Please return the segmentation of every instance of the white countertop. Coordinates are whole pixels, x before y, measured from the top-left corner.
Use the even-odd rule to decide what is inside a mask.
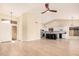
[[[46,31],[43,33],[48,34],[61,34],[59,33],[63,34],[66,34],[66,32],[62,31],[56,31],[52,32]]]

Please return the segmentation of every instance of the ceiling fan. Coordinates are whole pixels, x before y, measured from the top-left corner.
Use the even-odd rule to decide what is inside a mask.
[[[46,11],[45,11],[40,14],[43,14],[49,11],[50,12],[57,12],[57,10],[53,10],[49,9],[49,3],[45,3],[45,5]]]

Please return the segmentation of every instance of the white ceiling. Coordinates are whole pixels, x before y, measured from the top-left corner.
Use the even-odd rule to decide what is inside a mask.
[[[77,3],[50,3],[49,5],[50,9],[55,9],[59,11],[56,13],[48,12],[44,14],[41,14],[42,11],[45,11],[45,8],[44,3],[12,3],[14,4],[11,3],[7,4],[9,3],[4,4],[6,3],[1,3],[0,6],[0,13],[2,13],[10,15],[10,14],[12,8],[13,14],[14,15],[19,16],[26,12],[27,13],[28,12],[32,12],[30,13],[34,14],[34,16],[39,18],[40,19],[44,21],[42,22],[46,22],[54,19],[72,19],[72,17],[75,19],[79,19],[79,4]]]

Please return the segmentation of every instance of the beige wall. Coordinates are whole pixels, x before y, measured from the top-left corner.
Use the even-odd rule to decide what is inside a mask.
[[[24,28],[22,29],[23,35],[23,40],[28,41],[35,40],[39,40],[40,38],[40,34],[41,24],[39,19],[35,17],[36,16],[30,13],[27,13],[23,14],[23,20],[22,18],[23,23],[22,21],[23,25],[22,27]]]

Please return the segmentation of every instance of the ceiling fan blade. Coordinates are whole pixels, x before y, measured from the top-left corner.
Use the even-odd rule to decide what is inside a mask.
[[[48,10],[51,12],[57,12],[57,10]]]
[[[57,10],[50,10],[49,7],[49,3],[45,3],[45,8],[48,9],[40,14],[42,14],[48,11],[53,12],[57,12]]]
[[[47,12],[47,10],[43,12],[40,14],[45,14],[43,13]]]

